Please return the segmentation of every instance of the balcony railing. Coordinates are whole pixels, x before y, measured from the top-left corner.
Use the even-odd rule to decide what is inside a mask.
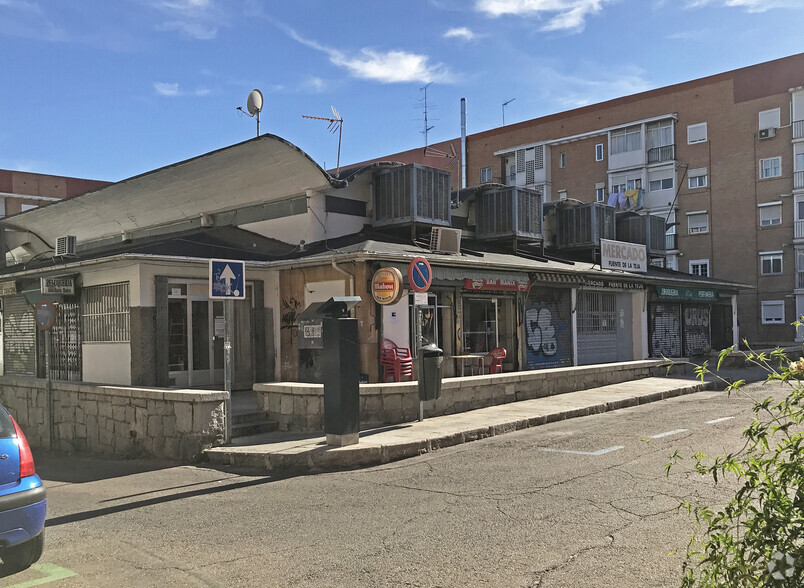
[[[799,139],[804,138],[804,120],[800,120],[798,121],[794,121],[792,127],[793,125],[793,139]]]
[[[804,239],[804,220],[796,220],[794,223],[794,238],[799,239]]]
[[[797,276],[796,283],[796,288],[799,289],[804,289],[804,271],[798,270],[796,276]]]
[[[648,164],[663,162],[664,161],[671,161],[675,159],[675,144],[671,145],[667,145],[648,149],[647,155],[648,155]]]
[[[799,188],[804,188],[804,170],[800,171],[794,171],[794,188],[798,189]]]
[[[669,251],[678,249],[677,242],[677,234],[666,234],[665,236],[666,250]]]

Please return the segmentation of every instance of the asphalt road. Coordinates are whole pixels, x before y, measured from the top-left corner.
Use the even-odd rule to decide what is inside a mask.
[[[374,586],[653,587],[678,586],[682,556],[694,527],[689,515],[678,507],[681,499],[722,500],[729,490],[691,472],[690,460],[665,475],[665,464],[676,449],[689,457],[696,450],[715,456],[742,446],[740,434],[751,419],[751,401],[719,392],[704,392],[638,407],[546,425],[451,448],[404,461],[365,470],[281,479],[197,467],[139,462],[113,462],[36,454],[38,470],[48,486],[49,511],[45,555],[35,568],[0,580],[5,586]],[[779,385],[754,384],[745,389],[758,397],[780,392]]]

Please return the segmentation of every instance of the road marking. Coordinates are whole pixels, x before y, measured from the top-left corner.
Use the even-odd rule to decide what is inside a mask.
[[[571,450],[567,450],[548,448],[541,448],[542,451],[548,452],[565,453],[578,455],[597,456],[605,454],[614,451],[619,450],[624,448],[624,446],[613,446],[611,447],[592,452],[588,452]]]
[[[43,585],[76,575],[76,572],[54,564],[44,563],[32,565],[30,569],[37,571],[45,575],[41,578],[20,583],[7,587],[8,588],[28,588]]]
[[[675,430],[669,431],[657,434],[650,437],[652,439],[656,439],[674,435],[688,431],[687,429],[677,429]]]
[[[728,416],[730,417],[724,417],[712,420],[706,421],[706,424],[714,424],[729,420],[735,418],[732,416]]]

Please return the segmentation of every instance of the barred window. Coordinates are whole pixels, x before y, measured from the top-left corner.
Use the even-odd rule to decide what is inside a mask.
[[[128,282],[116,283],[82,288],[81,294],[82,320],[83,342],[126,342],[130,341],[129,288]]]

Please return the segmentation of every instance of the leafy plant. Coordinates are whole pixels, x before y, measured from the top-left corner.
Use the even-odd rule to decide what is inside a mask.
[[[748,352],[740,351],[747,363],[763,367],[768,372],[767,381],[781,382],[788,387],[784,400],[752,398],[743,388],[744,380],[729,382],[717,375],[725,358],[735,352],[733,347],[720,351],[715,372],[710,371],[707,361],[696,368],[696,376],[702,380],[709,373],[725,382],[729,394],[746,394],[753,402],[754,420],[742,433],[746,443],[739,451],[712,459],[699,452],[693,456],[695,469],[699,474],[712,477],[715,485],[730,477],[738,488],[723,508],[716,508],[684,502],[684,506],[694,515],[702,530],[690,540],[683,568],[682,587],[804,587],[804,436],[802,430],[804,387],[804,358],[791,362],[780,348],[768,354],[753,352],[745,341]],[[667,467],[667,474],[682,457],[676,451]]]

